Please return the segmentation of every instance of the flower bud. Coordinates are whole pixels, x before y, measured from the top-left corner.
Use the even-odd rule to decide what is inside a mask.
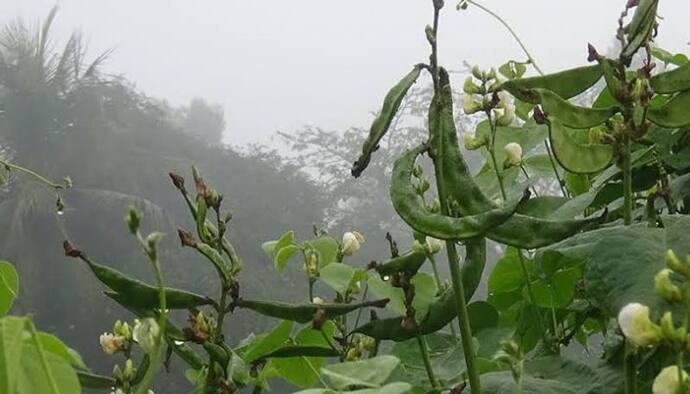
[[[415,240],[412,245],[411,248],[413,252],[425,253],[427,250],[426,246],[419,241],[417,240]]]
[[[132,335],[131,329],[127,322],[123,322],[119,320],[117,320],[114,325],[113,331],[114,335],[123,337],[124,338],[128,340],[131,339]]]
[[[471,72],[473,76],[477,79],[482,80],[483,78],[483,74],[481,70],[478,65],[476,65],[472,67]]]
[[[431,237],[426,237],[426,246],[425,244],[427,251],[431,254],[435,254],[442,250],[445,245],[445,241],[441,240]]]
[[[472,95],[466,94],[463,98],[462,104],[462,108],[465,114],[468,115],[473,114],[482,110],[483,108],[482,103],[475,101]]]
[[[343,255],[348,256],[352,255],[360,249],[361,245],[364,241],[364,237],[359,233],[354,231],[352,232],[347,232],[343,235],[342,242],[341,250]]]
[[[134,377],[136,372],[136,370],[131,359],[127,359],[125,362],[125,367],[123,371],[122,372],[122,380],[127,382],[131,381]]]
[[[672,282],[670,276],[673,271],[667,268],[664,268],[655,275],[654,284],[655,282],[655,290],[657,294],[666,300],[670,302],[678,302],[682,300],[682,296],[679,287]]]
[[[506,157],[504,164],[504,168],[516,167],[521,165],[522,161],[522,147],[518,143],[512,142],[505,145],[504,149]]]
[[[639,303],[630,303],[621,309],[618,315],[618,323],[625,337],[634,345],[642,347],[651,345],[657,343],[660,339],[660,328],[651,322],[649,315],[649,308]]]
[[[184,184],[184,178],[176,173],[171,172],[168,174],[174,186],[179,190],[184,193],[186,193],[186,190]]]
[[[686,262],[682,262],[670,248],[666,253],[666,264],[668,268],[681,275],[687,278],[690,278],[690,265]]]
[[[433,213],[439,213],[441,209],[440,202],[441,201],[437,198],[435,198],[429,208],[429,211]]]
[[[476,138],[475,134],[469,133],[465,133],[463,139],[465,149],[470,150],[475,150],[479,149],[487,144],[487,140],[484,138]]]
[[[661,370],[661,371],[656,377],[653,382],[652,389],[652,394],[676,394],[682,392],[680,387],[685,386],[690,382],[688,374],[684,371],[678,371],[678,367],[674,365],[675,366],[669,366]],[[682,382],[679,381],[679,376],[682,376]]]
[[[415,187],[416,192],[417,194],[422,195],[430,188],[430,184],[428,180],[424,178],[420,180],[420,181]]]
[[[223,196],[217,192],[214,188],[208,187],[205,191],[204,196],[207,206],[212,208],[217,211],[220,209],[220,205],[222,201]]]
[[[481,87],[474,83],[474,79],[470,76],[468,76],[465,80],[463,87],[463,92],[468,95],[477,94],[481,94],[483,93],[481,89]]]
[[[423,174],[423,169],[421,165],[417,164],[416,164],[413,169],[413,176],[418,178],[422,176]]]
[[[141,223],[141,216],[135,208],[130,206],[127,215],[125,219],[129,229],[132,234],[136,234],[138,230]]]
[[[124,344],[125,338],[121,336],[110,334],[112,333],[104,333],[100,336],[99,341],[103,351],[107,354],[111,355],[121,350]]]
[[[156,339],[159,335],[160,329],[155,319],[151,318],[146,318],[142,320],[135,320],[135,325],[133,331],[133,338],[142,348],[147,354],[154,354]]]
[[[433,29],[430,25],[427,25],[425,28],[425,32],[428,42],[432,44],[436,42],[436,40]]]
[[[315,304],[323,305],[325,302],[322,298],[318,297],[314,297],[312,300],[312,303]]]
[[[491,80],[496,79],[497,75],[495,68],[492,67],[489,71],[484,73],[484,79],[487,80]]]
[[[685,330],[682,328],[675,329],[673,321],[672,314],[670,311],[665,312],[660,321],[661,332],[664,338],[670,341],[675,342],[683,342],[685,339]]]

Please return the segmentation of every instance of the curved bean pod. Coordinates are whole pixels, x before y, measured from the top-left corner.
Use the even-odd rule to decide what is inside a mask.
[[[426,260],[426,254],[421,251],[416,251],[412,250],[378,265],[374,268],[380,276],[391,275],[398,273],[405,273],[411,275],[415,275]]]
[[[640,0],[631,22],[625,29],[628,34],[628,42],[622,52],[622,56],[627,59],[631,59],[633,55],[637,52],[639,48],[646,44],[653,33],[654,27],[656,23],[656,17],[659,0]]]
[[[647,119],[652,122],[660,126],[668,128],[678,128],[690,125],[690,111],[688,110],[690,107],[690,90],[679,93],[663,105],[659,107],[649,107],[647,111]]]
[[[545,89],[553,92],[564,99],[569,99],[583,92],[596,83],[602,77],[602,69],[597,65],[580,67],[542,76],[510,80],[503,83],[500,87],[509,92],[521,101],[538,104],[539,97],[532,92],[533,89]]]
[[[579,129],[587,129],[596,126],[605,122],[619,111],[617,107],[601,108],[593,108],[577,106],[562,98],[553,92],[545,89],[534,89],[540,97],[541,104],[545,112],[549,115],[556,116],[562,124],[568,127]]]
[[[458,218],[429,212],[420,198],[411,182],[412,174],[416,159],[427,147],[420,146],[407,152],[394,163],[390,187],[391,200],[396,211],[403,220],[415,230],[438,239],[449,240],[461,240],[475,238],[482,235],[488,231],[504,222],[514,214],[520,203],[529,198],[529,192],[525,193],[522,199],[505,207],[493,209],[475,215],[465,216]]]
[[[670,71],[658,74],[650,78],[650,85],[656,93],[663,94],[670,94],[690,89],[690,62]]]
[[[311,322],[317,311],[322,310],[325,312],[325,318],[330,319],[348,313],[361,308],[369,307],[384,308],[390,299],[384,299],[354,304],[290,304],[279,302],[260,301],[239,299],[233,305],[233,306],[252,310],[260,314],[271,317],[303,323]]]
[[[422,66],[417,64],[412,70],[389,91],[384,100],[382,108],[372,125],[368,136],[363,145],[361,156],[354,162],[351,172],[354,177],[359,177],[369,164],[373,152],[378,149],[378,143],[388,130],[392,121],[396,115],[401,104],[408,90],[416,81],[420,74]]]
[[[549,131],[549,136],[555,157],[561,166],[571,172],[576,173],[596,173],[606,168],[611,162],[613,158],[613,149],[611,145],[595,144],[581,144],[574,140],[568,131],[557,117],[550,117],[548,121]]]
[[[320,346],[313,346],[291,345],[289,346],[282,347],[260,358],[279,358],[302,357],[337,357],[341,354],[334,349]]]
[[[466,300],[470,301],[481,281],[486,262],[486,238],[476,238],[465,241],[466,256],[465,261],[461,268],[463,285]]]

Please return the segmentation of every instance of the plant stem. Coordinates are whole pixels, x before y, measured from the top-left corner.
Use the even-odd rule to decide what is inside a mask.
[[[562,180],[558,171],[557,167],[551,147],[547,138],[544,143],[550,162],[558,183],[560,189],[564,197],[568,197],[568,192],[564,185],[564,181]]]
[[[481,4],[476,2],[472,0],[466,0],[466,3],[474,5],[499,21],[509,32],[521,48],[527,57],[529,62],[535,69],[538,73],[542,75],[544,74],[521,40],[512,28],[504,19],[494,12]]]
[[[429,253],[428,257],[432,265],[434,275],[438,288],[442,287],[441,286],[441,281],[437,266],[435,259],[432,254]],[[449,325],[452,336],[456,339],[457,337],[457,332],[456,332],[454,324],[453,324],[455,319],[452,320]]]
[[[41,183],[47,186],[57,190],[63,189],[65,186],[61,184],[56,183],[48,179],[34,171],[29,169],[12,163],[6,160],[0,158],[0,166],[3,166],[9,169],[13,169],[24,173],[34,178]]]
[[[626,341],[625,348],[624,368],[625,378],[625,394],[636,394],[636,363],[634,351],[632,349],[632,345]]]
[[[529,298],[530,298],[530,302],[534,308],[537,316],[538,322],[541,328],[544,342],[550,349],[550,342],[547,334],[546,325],[543,319],[543,317],[537,305],[533,290],[531,283],[531,278],[527,269],[525,260],[521,250],[518,249],[518,255],[523,276],[524,281],[525,280]]]
[[[499,186],[502,198],[505,202],[507,199],[507,197],[503,183],[503,178],[502,174],[499,170],[495,155],[495,146],[496,130],[496,126],[492,118],[491,110],[485,111],[490,125],[491,131],[491,144],[486,147],[490,155]]]
[[[419,345],[422,357],[428,378],[431,385],[432,389],[436,389],[438,387],[438,383],[434,374],[429,355],[428,351],[427,344],[423,336],[418,334],[416,337]]]
[[[627,129],[623,137],[622,167],[621,169],[623,173],[624,213],[624,221],[625,225],[630,225],[632,222],[632,204],[633,206],[632,197],[632,185],[631,162],[631,146],[629,131],[628,133]]]
[[[38,340],[38,335],[32,320],[30,318],[26,318],[26,324],[31,334],[32,340],[36,348],[40,358],[41,364],[47,376],[50,387],[52,393],[57,394],[61,394],[59,389],[52,371],[49,366],[47,360],[43,347],[39,339]]]

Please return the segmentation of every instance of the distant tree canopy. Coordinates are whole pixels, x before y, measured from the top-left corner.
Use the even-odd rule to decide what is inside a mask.
[[[245,260],[243,292],[289,298],[297,293],[289,278],[267,281],[260,278],[276,274],[260,248],[261,242],[273,239],[288,228],[309,236],[325,207],[320,190],[296,169],[270,158],[238,153],[219,144],[224,127],[223,110],[200,99],[193,100],[180,124],[175,118],[174,109],[135,90],[128,81],[98,72],[107,54],[87,63],[82,38],[75,33],[61,49],[51,45],[50,28],[55,14],[53,10],[42,26],[34,31],[19,21],[8,26],[0,33],[0,154],[55,179],[70,175],[75,186],[64,194],[66,209],[63,215],[56,215],[54,196],[30,182],[18,182],[14,174],[0,190],[0,257],[16,262],[24,287],[16,305],[20,313],[33,312],[41,326],[58,334],[97,365],[104,358],[96,345],[98,333],[108,329],[115,317],[122,318],[124,312],[101,295],[86,269],[62,257],[61,242],[66,237],[83,246],[93,258],[130,274],[151,279],[151,275],[122,220],[129,204],[144,212],[146,230],[156,229],[166,233],[161,257],[167,283],[196,283],[201,290],[216,287],[212,269],[183,251],[175,239],[176,228],[194,225],[184,220],[186,207],[170,183],[166,172],[173,171],[189,176],[191,164],[196,164],[225,197],[226,205],[234,210],[229,233]],[[257,326],[256,320],[242,322],[240,317],[232,329],[235,340]],[[78,333],[73,331],[76,320],[81,321]]]

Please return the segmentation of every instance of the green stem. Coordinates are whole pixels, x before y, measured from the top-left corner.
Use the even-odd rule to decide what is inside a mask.
[[[632,345],[628,342],[626,342],[625,349],[624,369],[625,377],[625,394],[636,394],[637,391],[636,386],[636,363],[634,351],[632,349]]]
[[[630,225],[632,222],[632,206],[633,204],[632,199],[633,195],[632,190],[631,157],[631,145],[629,133],[626,131],[623,137],[622,167],[621,169],[623,173],[624,213],[624,221],[625,225]]]
[[[437,266],[435,259],[432,254],[429,254],[428,257],[432,265],[432,267],[437,286],[440,290],[441,286],[441,281]],[[454,322],[455,319],[452,320],[449,325],[452,336],[456,339],[457,337],[457,333],[455,329]]]
[[[24,173],[34,178],[41,183],[56,190],[63,189],[64,185],[56,183],[48,179],[34,171],[24,167],[17,165],[5,160],[0,159],[0,166],[3,166],[9,169],[13,169]]]
[[[562,193],[564,197],[568,197],[568,192],[564,186],[565,182],[561,179],[554,157],[551,147],[549,143],[548,139],[543,141],[553,170]]]
[[[529,62],[535,69],[538,73],[542,75],[544,74],[519,37],[509,24],[501,17],[497,14],[483,5],[472,0],[466,0],[466,3],[474,5],[499,21],[509,32],[521,48],[527,57]]]
[[[155,271],[156,282],[159,290],[160,315],[158,320],[159,332],[155,342],[155,348],[151,358],[151,363],[141,382],[137,387],[136,394],[143,394],[147,393],[160,366],[161,362],[161,347],[166,330],[167,316],[167,302],[162,273],[156,251],[149,250],[156,246],[149,246],[137,231],[137,236],[149,259]]]
[[[531,278],[527,269],[525,260],[521,250],[518,250],[518,255],[523,276],[524,281],[525,280],[529,298],[530,298],[530,302],[535,309],[538,321],[542,331],[544,343],[548,346],[550,343],[547,333],[546,325],[544,322],[543,317],[537,305],[536,300],[533,289],[531,283]],[[551,349],[550,345],[548,349]]]
[[[504,201],[507,200],[507,197],[503,183],[503,178],[502,174],[499,170],[495,155],[495,146],[496,130],[496,126],[493,121],[491,111],[485,111],[490,125],[491,131],[491,144],[486,147],[490,155],[494,169],[500,189],[502,198]]]
[[[416,338],[417,338],[418,343],[428,378],[431,385],[432,389],[436,389],[438,386],[438,382],[435,377],[431,363],[430,358],[428,351],[427,344],[423,336],[418,334]]]
[[[57,394],[61,394],[59,389],[52,371],[48,364],[46,356],[42,345],[38,337],[38,335],[32,320],[29,318],[26,319],[26,324],[31,334],[32,340],[37,349],[42,366],[47,376],[50,387],[52,393]]]

